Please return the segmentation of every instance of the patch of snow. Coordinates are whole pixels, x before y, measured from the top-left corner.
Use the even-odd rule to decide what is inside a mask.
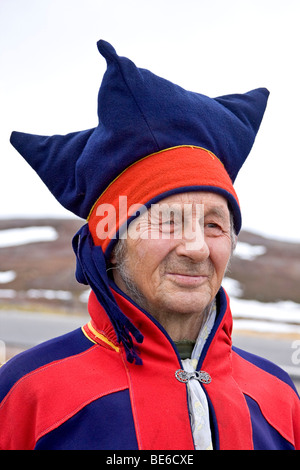
[[[241,330],[246,331],[252,331],[264,333],[278,333],[280,334],[285,333],[300,334],[300,326],[292,325],[279,322],[278,323],[274,322],[262,321],[240,320],[234,320],[233,325],[233,331],[237,331]]]
[[[16,297],[16,291],[12,289],[0,289],[0,298],[8,299],[12,299]]]
[[[92,289],[89,289],[85,291],[80,294],[79,298],[80,302],[85,303],[89,302],[88,301],[91,290]]]
[[[238,242],[236,248],[233,254],[241,259],[248,260],[252,260],[259,256],[265,254],[267,250],[265,246],[259,245],[251,245],[247,243],[243,242]]]
[[[6,361],[6,346],[4,341],[0,340],[0,366],[4,364]]]
[[[239,298],[243,292],[240,283],[230,278],[224,278],[222,285],[228,294],[230,299],[230,305],[233,317],[233,330],[242,330],[266,333],[285,333],[300,334],[300,304],[290,301],[284,301],[263,303],[256,300],[250,300]]]
[[[266,320],[271,322],[295,323],[300,325],[300,304],[289,301],[283,301],[271,303],[265,303],[253,300],[238,299],[234,297],[231,297],[230,301],[233,317],[249,319]]]
[[[222,282],[222,286],[225,290],[229,297],[238,297],[242,296],[243,292],[243,289],[241,285],[238,281],[231,278],[229,278],[225,277]]]
[[[27,292],[27,297],[33,299],[37,299],[44,298],[50,300],[54,300],[56,299],[66,301],[72,300],[72,293],[68,291],[57,290],[43,289],[29,289]]]
[[[3,284],[11,282],[16,279],[16,275],[15,271],[9,270],[11,271],[8,271],[0,272],[0,284]]]
[[[31,227],[2,230],[0,232],[0,248],[22,245],[32,243],[50,241],[55,241],[58,237],[57,231],[53,227],[47,226],[37,227],[33,226]]]

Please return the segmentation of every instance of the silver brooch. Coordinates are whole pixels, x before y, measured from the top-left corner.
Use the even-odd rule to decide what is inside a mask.
[[[186,371],[182,369],[178,369],[175,373],[175,376],[177,380],[183,383],[187,383],[189,380],[194,379],[198,380],[200,382],[205,384],[209,384],[211,381],[211,377],[207,372],[203,371],[186,372]]]

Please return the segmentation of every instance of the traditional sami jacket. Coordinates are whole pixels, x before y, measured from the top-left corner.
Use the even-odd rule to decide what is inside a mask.
[[[166,332],[150,315],[138,308],[118,290],[114,290],[114,294],[121,309],[142,332],[145,341],[139,346],[143,365],[127,362],[123,344],[117,343],[115,332],[105,311],[92,292],[89,301],[90,322],[82,328],[37,346],[13,358],[0,369],[0,449],[98,449],[111,450],[128,449],[167,450],[194,450],[188,403],[187,384],[178,380],[175,373],[183,367],[176,347]],[[197,370],[201,370],[211,377],[210,383],[201,383],[209,405],[211,429],[214,449],[300,449],[300,404],[298,395],[287,374],[269,361],[233,347],[231,341],[232,317],[226,292],[222,288],[217,295],[217,318],[200,357]]]

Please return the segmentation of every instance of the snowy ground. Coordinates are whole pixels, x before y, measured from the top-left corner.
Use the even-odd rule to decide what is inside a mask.
[[[234,317],[234,331],[242,330],[262,332],[300,334],[300,305],[289,301],[285,301],[270,303],[264,303],[254,300],[248,300],[241,298],[243,294],[243,290],[241,284],[236,280],[226,277],[223,281],[223,285],[230,298],[231,309]],[[259,256],[263,255],[266,251],[266,247],[259,245],[251,245],[247,243],[238,242],[235,252],[235,256],[245,260],[252,260]]]
[[[58,235],[56,231],[53,227],[49,226],[43,226],[41,227],[29,227],[13,229],[0,230],[0,248],[22,245],[36,242],[53,241],[57,239]]]

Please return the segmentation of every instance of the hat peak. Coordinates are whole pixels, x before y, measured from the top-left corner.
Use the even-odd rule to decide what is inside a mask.
[[[112,60],[117,60],[118,58],[118,56],[114,47],[108,42],[102,39],[100,39],[97,43],[98,50],[100,53],[107,61]]]
[[[184,145],[206,148],[220,159],[233,182],[251,150],[265,110],[269,93],[266,88],[258,88],[247,93],[227,95],[214,98],[188,91],[169,81],[155,75],[148,70],[139,68],[128,58],[118,56],[113,46],[101,38],[97,43],[98,50],[107,62],[107,69],[103,77],[98,96],[98,125],[94,128],[65,135],[43,136],[14,132],[11,137],[11,143],[28,162],[38,174],[62,205],[80,217],[86,218],[98,197],[117,176],[138,160],[161,150]]]

